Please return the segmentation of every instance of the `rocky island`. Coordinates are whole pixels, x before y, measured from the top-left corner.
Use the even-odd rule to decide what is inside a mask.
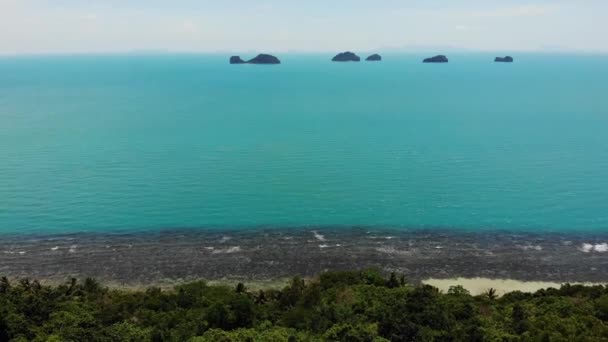
[[[238,56],[232,56],[230,59],[230,64],[244,64],[247,63]]]
[[[423,62],[424,63],[448,63],[448,58],[444,55],[438,55],[436,56],[424,59]]]
[[[259,55],[252,59],[248,61],[246,61],[242,60],[239,56],[232,56],[230,59],[230,64],[281,64],[280,60],[276,57],[268,54],[259,54]]]
[[[374,54],[367,57],[366,61],[382,61],[382,57],[378,54]]]
[[[276,57],[271,55],[265,54],[259,54],[259,55],[252,59],[247,62],[247,63],[252,64],[281,64],[280,60]]]
[[[506,57],[497,57],[495,58],[495,62],[497,62],[512,63],[514,61],[513,57],[509,56],[504,56]]]
[[[360,61],[360,57],[355,54],[351,52],[344,52],[335,56],[332,60],[334,62],[350,62],[350,61],[354,62],[358,62]]]

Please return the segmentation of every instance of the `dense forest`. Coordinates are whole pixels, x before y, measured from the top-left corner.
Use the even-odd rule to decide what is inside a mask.
[[[481,296],[472,296],[463,287],[453,287],[446,293],[427,285],[412,286],[402,277],[393,274],[386,278],[373,269],[363,271],[326,273],[307,281],[297,277],[281,290],[249,291],[243,283],[235,287],[209,285],[201,281],[177,286],[169,291],[151,287],[144,291],[113,290],[103,287],[91,278],[79,283],[74,279],[63,285],[52,287],[28,280],[11,281],[3,277],[0,282],[0,341],[206,341],[441,341],[608,341],[608,287],[567,285],[557,289],[541,290],[533,294],[514,292],[498,297],[492,288]]]

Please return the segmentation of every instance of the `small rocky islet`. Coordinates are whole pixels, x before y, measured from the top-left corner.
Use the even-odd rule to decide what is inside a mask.
[[[437,55],[437,56],[426,58],[423,61],[423,63],[448,63],[449,60],[448,59],[445,55]]]
[[[333,62],[358,62],[362,59],[359,56],[352,52],[348,51],[340,53],[334,57],[332,59]]]
[[[370,56],[366,58],[366,61],[382,61],[382,57],[378,54],[374,54],[370,55]]]
[[[254,58],[247,61],[242,60],[240,56],[232,56],[230,59],[230,64],[281,64],[280,60],[276,57],[272,55],[266,54],[260,54]]]
[[[507,63],[511,63],[515,61],[514,60],[513,57],[509,56],[504,56],[506,57],[496,57],[494,61],[497,62]]]
[[[230,64],[244,64],[247,63],[243,60],[242,60],[240,56],[234,56],[230,57]]]

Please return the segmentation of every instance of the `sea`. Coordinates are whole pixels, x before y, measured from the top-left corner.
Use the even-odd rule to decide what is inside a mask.
[[[606,247],[608,232],[608,55],[518,53],[514,63],[493,63],[498,53],[451,53],[447,64],[422,64],[422,59],[437,53],[385,54],[383,62],[331,63],[332,54],[278,54],[281,65],[230,65],[225,54],[151,54],[0,56],[0,251],[1,271],[24,275],[30,266],[15,266],[19,256],[33,255],[43,240],[80,237],[88,241],[111,241],[113,236],[154,236],[157,242],[173,234],[215,236],[225,244],[230,235],[264,231],[289,237],[289,231],[309,237],[314,251],[336,247],[318,236],[362,235],[386,230],[385,238],[401,234],[482,234],[485,242],[489,236],[535,236],[513,244],[530,253],[544,248],[536,239],[557,234],[560,247],[571,246],[574,254],[602,256],[594,270],[608,270]],[[220,257],[244,252],[241,244],[224,248],[208,246],[209,255]],[[64,252],[73,255],[83,243],[66,242]],[[51,243],[36,263],[62,248]],[[573,234],[586,236],[579,240],[567,238]],[[450,248],[431,244],[430,249]],[[241,54],[245,60],[256,54]]]

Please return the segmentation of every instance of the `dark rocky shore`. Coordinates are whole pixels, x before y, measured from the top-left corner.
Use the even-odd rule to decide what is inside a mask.
[[[293,228],[222,231],[212,230],[177,230],[123,234],[90,233],[49,236],[3,236],[0,242],[0,275],[41,279],[51,281],[62,281],[70,277],[94,277],[108,283],[130,286],[155,284],[203,278],[211,280],[230,279],[263,280],[286,278],[295,275],[312,276],[326,270],[341,270],[377,267],[387,272],[394,271],[404,273],[413,281],[429,278],[475,277],[506,278],[522,280],[572,282],[608,282],[608,232],[601,235],[540,234],[497,232],[467,232],[444,230],[427,230],[405,231],[358,228]]]

